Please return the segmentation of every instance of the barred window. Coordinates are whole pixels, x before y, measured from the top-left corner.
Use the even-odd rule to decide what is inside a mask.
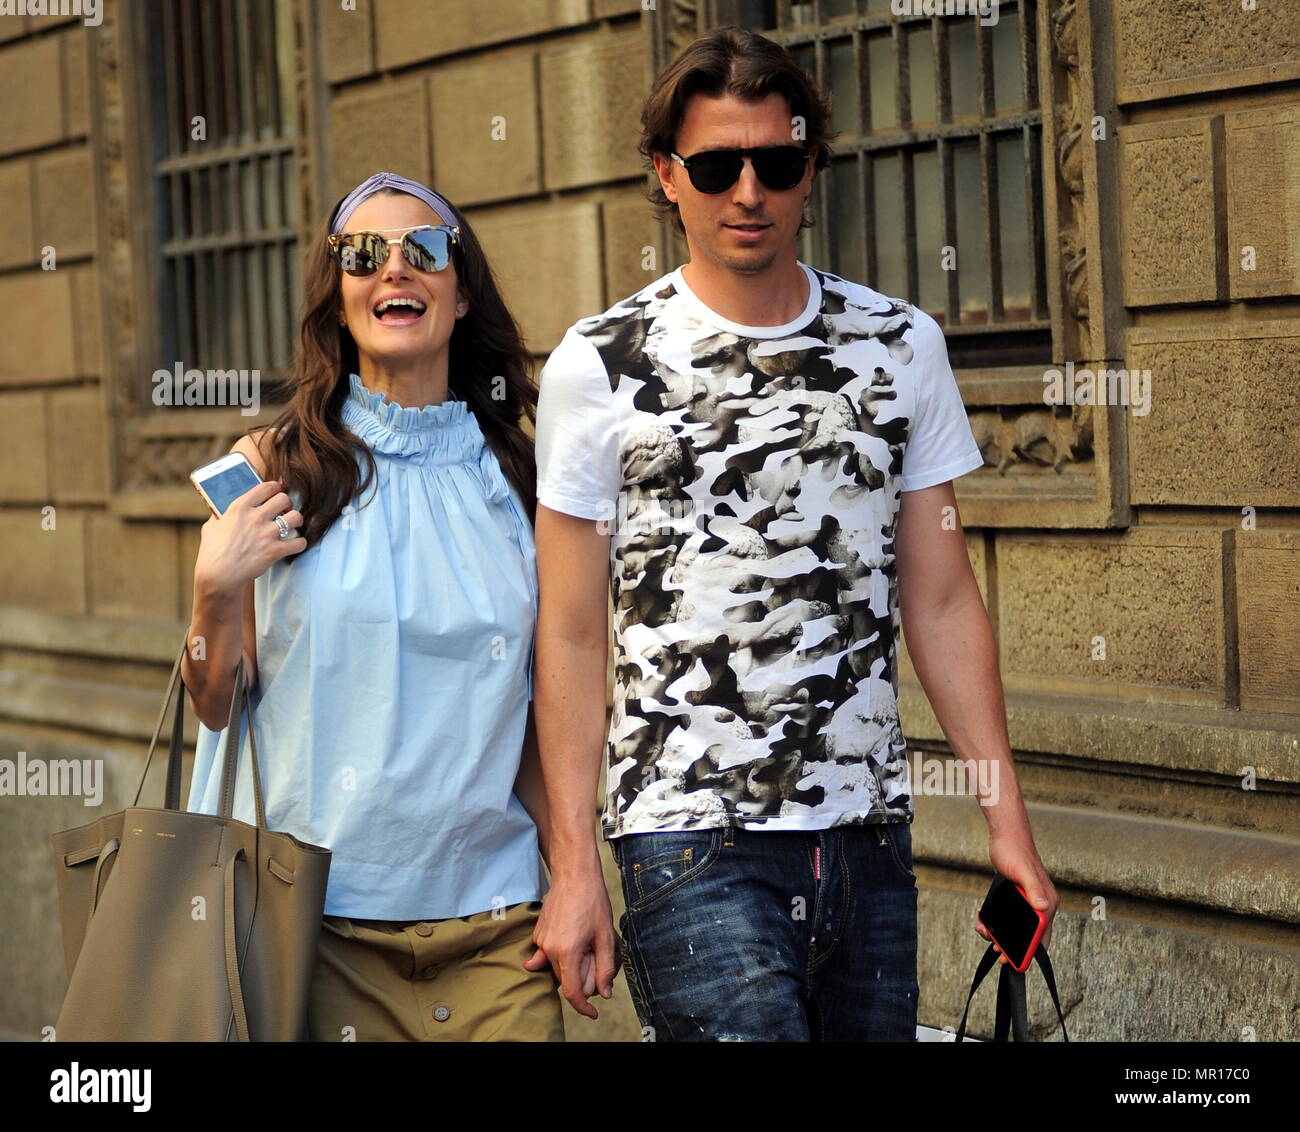
[[[921,306],[944,327],[954,365],[1027,364],[1050,359],[1042,206],[1041,121],[1037,75],[1036,18],[1040,0],[1002,0],[989,26],[973,15],[894,15],[889,0],[714,0],[710,23],[736,22],[787,46],[832,99],[835,160],[821,175],[809,205],[818,225],[801,233],[800,258]]]
[[[288,0],[231,0],[218,4],[200,0],[148,0],[152,127],[156,230],[159,234],[157,287],[164,358],[191,369],[260,369],[264,393],[288,372],[300,298],[294,156],[295,118],[292,76],[292,26]]]

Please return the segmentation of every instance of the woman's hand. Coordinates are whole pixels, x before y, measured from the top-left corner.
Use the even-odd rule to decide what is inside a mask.
[[[302,525],[302,513],[290,509],[292,501],[278,481],[264,481],[234,500],[220,517],[212,516],[201,526],[201,541],[195,567],[195,586],[214,594],[240,594],[247,583],[265,572],[273,562],[306,549],[307,540],[300,535],[282,540],[273,517],[283,512],[285,521],[295,533]]]

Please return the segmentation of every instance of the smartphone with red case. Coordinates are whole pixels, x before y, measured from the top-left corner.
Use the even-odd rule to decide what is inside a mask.
[[[1033,907],[1020,887],[1001,874],[996,875],[980,911],[979,920],[1008,959],[1009,965],[1019,973],[1027,970],[1047,925],[1047,915]]]

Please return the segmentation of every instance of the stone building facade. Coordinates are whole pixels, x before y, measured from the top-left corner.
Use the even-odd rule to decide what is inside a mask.
[[[683,245],[652,219],[635,144],[640,103],[657,68],[708,26],[739,22],[788,43],[836,96],[839,163],[824,180],[802,258],[925,305],[940,317],[986,467],[957,482],[968,547],[997,636],[1010,731],[1040,851],[1063,899],[1051,949],[1074,1040],[1295,1040],[1300,1037],[1300,411],[1300,29],[1288,0],[1007,0],[1002,33],[962,16],[899,15],[878,0],[517,0],[301,0],[197,6],[193,0],[103,0],[99,23],[57,15],[0,18],[0,757],[104,759],[104,813],[131,802],[165,677],[187,620],[202,506],[184,477],[275,408],[154,406],[149,374],[177,363],[263,364],[274,386],[292,337],[296,262],[335,198],[381,167],[428,181],[469,213],[539,364],[574,319],[600,310],[682,261]],[[79,797],[0,797],[0,850],[11,867],[0,900],[0,1029],[32,1039],[54,1020],[64,985],[48,835],[91,816]],[[971,797],[920,794],[914,831],[920,891],[920,1021],[955,1026],[981,945],[970,927],[989,874],[983,821]],[[1149,406],[1044,402],[1044,373],[1149,372]],[[943,758],[944,738],[909,665],[903,665],[902,722],[916,754]],[[570,1018],[572,1038],[626,1040],[639,1035],[622,984],[598,1025]],[[976,270],[934,274],[942,249],[977,244]],[[1031,1014],[1049,1036],[1047,996],[1031,986]],[[992,992],[972,1024],[989,1032]]]

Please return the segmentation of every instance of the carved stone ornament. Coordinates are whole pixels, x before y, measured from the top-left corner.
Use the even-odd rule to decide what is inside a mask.
[[[1086,242],[1083,156],[1092,117],[1082,99],[1076,0],[1053,0],[1050,19],[1053,76],[1051,112],[1055,120],[1057,139],[1055,150],[1056,173],[1061,191],[1058,195],[1058,234],[1067,315],[1076,325],[1068,331],[1075,340],[1069,352],[1077,356],[1093,356],[1090,326],[1088,247]]]

